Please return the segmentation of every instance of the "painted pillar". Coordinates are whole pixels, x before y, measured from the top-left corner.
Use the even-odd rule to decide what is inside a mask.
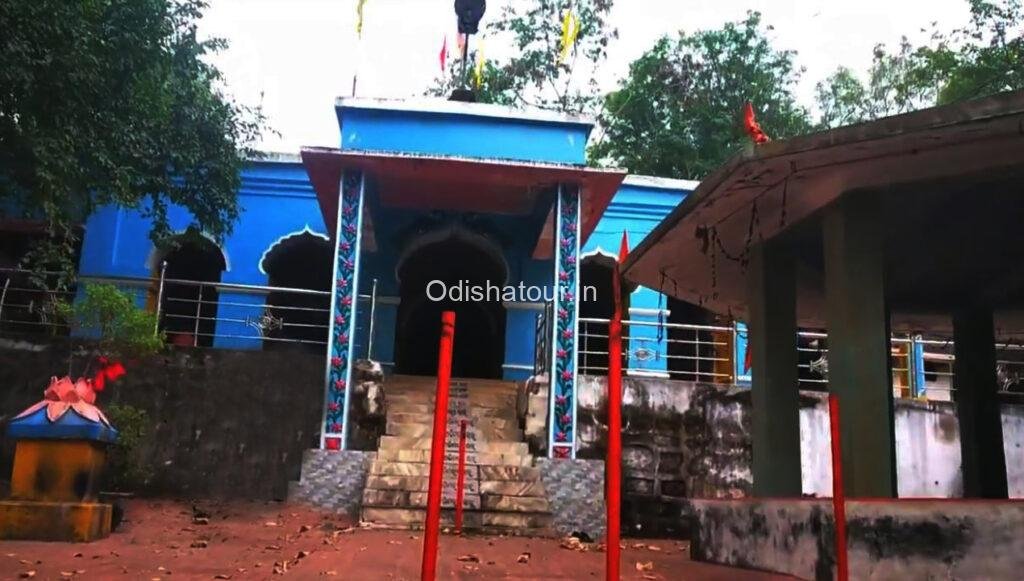
[[[801,477],[798,366],[796,315],[796,281],[792,255],[776,243],[768,242],[754,247],[748,269],[749,343],[751,349],[753,486],[754,495],[760,497],[798,497],[802,494]]]
[[[354,343],[359,270],[362,206],[364,194],[365,181],[360,171],[346,170],[342,177],[336,224],[334,270],[335,289],[332,298],[330,328],[325,377],[325,394],[321,440],[321,448],[334,450],[345,449],[347,441],[347,424]]]
[[[993,315],[990,309],[982,307],[960,309],[953,315],[955,357],[954,364],[955,390],[954,394],[959,423],[964,498],[1008,499],[1006,463],[1003,441],[1002,422],[998,391]]]
[[[823,224],[829,391],[838,395],[841,409],[842,472],[848,497],[896,497],[897,489],[889,321],[884,282],[884,221],[877,198],[862,191],[846,195],[826,211]]]
[[[578,304],[580,206],[581,202],[578,186],[563,183],[559,188],[556,204],[554,268],[554,316],[553,335],[551,343],[552,355],[551,392],[549,418],[549,456],[556,458],[575,458],[576,446],[576,411]]]

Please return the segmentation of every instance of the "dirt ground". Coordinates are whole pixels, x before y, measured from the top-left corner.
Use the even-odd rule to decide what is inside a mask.
[[[302,506],[273,503],[202,503],[197,505],[168,501],[135,500],[127,503],[124,523],[110,538],[87,544],[0,541],[0,579],[119,579],[142,580],[209,579],[291,579],[418,580],[423,536],[419,532],[360,529],[340,516],[325,514]],[[440,545],[438,579],[541,579],[548,580],[603,579],[605,556],[598,544],[585,545],[586,550],[563,547],[564,540],[550,539],[442,535]],[[691,562],[686,544],[677,541],[627,540],[622,559],[623,579],[680,580],[768,580],[782,577]]]

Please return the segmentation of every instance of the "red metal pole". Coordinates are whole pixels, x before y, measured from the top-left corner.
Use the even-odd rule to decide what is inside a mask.
[[[456,534],[461,534],[462,530],[465,475],[466,454],[467,448],[467,422],[464,418],[460,423],[459,449],[457,479],[456,488],[455,511],[455,530]]]
[[[837,576],[839,581],[849,581],[845,507],[845,497],[843,483],[840,432],[840,420],[838,395],[830,394],[828,399],[831,431],[831,442],[833,485],[833,510],[835,526],[835,537]]]
[[[620,580],[621,561],[620,554],[621,474],[621,416],[622,394],[622,314],[620,273],[618,267],[625,259],[628,252],[628,241],[624,231],[620,248],[619,262],[613,272],[612,286],[614,301],[614,312],[609,324],[608,418],[608,444],[606,462],[606,495],[607,517],[606,560],[606,580]]]
[[[424,524],[424,537],[421,572],[421,581],[433,581],[436,577],[437,560],[444,464],[446,430],[454,334],[455,330],[455,312],[445,311],[442,316],[436,395],[432,441],[426,520]]]

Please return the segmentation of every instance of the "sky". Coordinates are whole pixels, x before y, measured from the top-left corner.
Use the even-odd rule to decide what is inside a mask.
[[[228,39],[230,47],[211,59],[225,75],[228,92],[242,104],[261,104],[272,130],[265,133],[259,147],[267,151],[296,152],[304,145],[337,146],[339,137],[333,106],[335,97],[351,95],[353,76],[358,74],[357,97],[400,98],[422,95],[439,73],[438,55],[446,34],[454,54],[455,22],[452,0],[366,0],[362,41],[358,40],[355,30],[357,0],[212,0],[200,26],[200,34]],[[609,55],[599,78],[603,91],[613,90],[633,62],[662,35],[720,27],[724,22],[741,20],[749,9],[760,11],[776,48],[797,50],[797,64],[805,69],[796,94],[802,105],[813,106],[814,85],[842,65],[862,73],[869,67],[875,43],[897,44],[903,34],[922,41],[933,21],[946,31],[969,21],[966,0],[616,0],[611,17],[620,37],[609,46]],[[504,4],[526,0],[490,0],[482,25],[497,16]],[[499,59],[510,51],[496,40],[485,45],[488,58]]]

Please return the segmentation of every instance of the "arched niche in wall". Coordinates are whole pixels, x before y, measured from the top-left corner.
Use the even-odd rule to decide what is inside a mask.
[[[173,345],[213,346],[219,294],[216,286],[221,280],[222,274],[227,268],[227,260],[220,247],[203,235],[186,233],[177,236],[168,243],[166,249],[154,251],[151,262],[156,274],[163,272],[164,281],[160,312],[160,326]]]
[[[616,257],[600,252],[596,252],[589,255],[584,255],[580,263],[579,295],[580,339],[578,349],[579,371],[584,374],[606,376],[608,371],[608,322],[614,313],[614,299],[612,278],[617,261]],[[630,292],[634,289],[632,285],[625,285],[621,290],[622,316],[625,321],[629,319]],[[623,327],[623,354],[629,353],[629,327]],[[597,319],[601,322],[587,322],[586,319]]]
[[[274,323],[264,333],[264,349],[281,349],[299,346],[314,352],[322,352],[328,339],[330,312],[330,296],[331,284],[334,254],[333,246],[326,236],[307,229],[282,238],[265,252],[260,263],[260,269],[268,275],[268,285],[283,290],[275,290],[269,293],[266,300],[266,312]],[[290,291],[282,289],[296,289],[323,292],[315,294]]]
[[[486,297],[482,300],[456,300],[449,294],[443,300],[433,301],[427,296],[428,284],[437,280],[447,288],[462,286],[467,289],[476,286],[486,289],[488,284],[501,289],[508,279],[508,267],[500,246],[485,236],[459,227],[447,227],[426,233],[412,240],[400,255],[396,271],[400,295],[395,337],[395,369],[397,373],[432,376],[436,374],[441,313],[446,310],[454,310],[457,316],[453,358],[453,377],[502,378],[505,347],[506,312],[501,297]],[[439,284],[431,288],[432,297],[441,295]]]

